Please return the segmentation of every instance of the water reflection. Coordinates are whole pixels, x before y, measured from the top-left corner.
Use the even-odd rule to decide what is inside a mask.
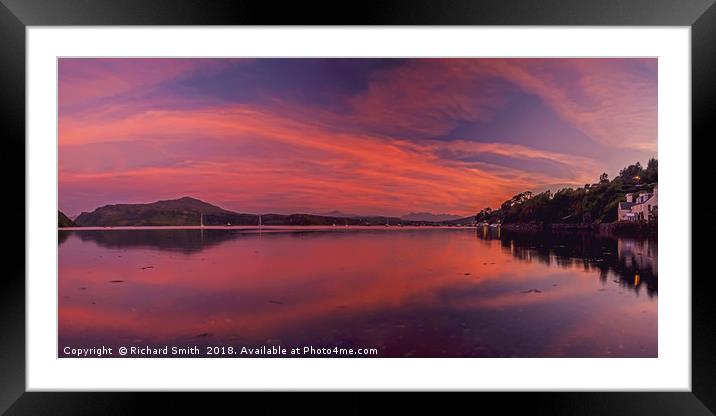
[[[585,271],[596,270],[603,281],[609,278],[610,273],[615,275],[622,286],[638,291],[644,286],[649,296],[656,296],[658,289],[657,257],[658,249],[657,241],[648,239],[638,240],[588,232],[519,233],[503,231],[501,236],[499,229],[480,227],[477,231],[478,237],[484,241],[499,240],[504,251],[518,259],[527,262],[537,261],[548,266],[555,265],[568,268],[582,267]]]
[[[149,232],[145,230],[137,230],[118,229],[114,230],[104,230],[60,231],[60,245],[73,233],[84,242],[91,242],[108,249],[140,248],[146,248],[169,251],[176,251],[186,253],[195,253],[238,237],[241,235],[238,231],[228,230],[174,229],[154,229]]]
[[[648,267],[651,256],[655,264],[656,244],[627,243],[595,236],[563,236],[542,237],[477,232],[473,229],[317,229],[267,230],[259,234],[253,230],[124,230],[60,231],[59,252],[59,356],[63,346],[257,346],[376,347],[381,357],[653,357],[657,355],[657,306],[656,265]]]

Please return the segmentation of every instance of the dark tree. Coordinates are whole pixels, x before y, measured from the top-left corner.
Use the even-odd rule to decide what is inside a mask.
[[[657,159],[651,158],[648,162],[647,167],[644,172],[643,183],[654,183],[658,182],[658,164]]]
[[[493,210],[486,207],[475,216],[477,222],[485,221],[493,223],[500,221],[505,223],[516,222],[528,223],[533,222],[545,223],[594,222],[612,222],[617,220],[617,208],[619,203],[625,201],[625,193],[636,192],[645,189],[640,185],[658,182],[658,167],[656,159],[650,159],[645,170],[639,162],[622,169],[617,177],[610,181],[606,172],[600,175],[598,184],[586,186],[582,188],[564,188],[554,193],[548,191],[535,195],[530,192],[522,192],[503,202],[499,209]]]
[[[491,208],[487,207],[480,211],[475,217],[475,221],[477,222],[490,221],[493,210]]]
[[[633,165],[631,165],[621,170],[619,174],[624,183],[630,183],[641,182],[642,177],[644,174],[644,170],[639,162],[637,162]]]

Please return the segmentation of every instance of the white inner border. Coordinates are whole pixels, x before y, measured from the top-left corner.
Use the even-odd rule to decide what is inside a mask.
[[[671,390],[690,391],[691,196],[690,159],[690,29],[686,27],[477,27],[347,28],[249,27],[141,27],[27,27],[27,45],[27,265],[27,390],[138,390],[361,389],[566,390]],[[57,303],[57,152],[56,59],[62,56],[88,57],[233,56],[239,57],[284,56],[362,56],[559,57],[659,57],[658,87],[660,190],[660,228],[659,269],[661,277],[658,303],[658,358],[648,359],[549,359],[412,359],[408,358],[240,359],[95,359],[56,359]]]

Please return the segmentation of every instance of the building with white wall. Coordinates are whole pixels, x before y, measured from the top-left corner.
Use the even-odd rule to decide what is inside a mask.
[[[626,194],[626,201],[619,204],[618,209],[618,221],[652,221],[657,219],[658,215],[658,185],[654,185],[653,192],[641,192],[638,194],[630,193]]]

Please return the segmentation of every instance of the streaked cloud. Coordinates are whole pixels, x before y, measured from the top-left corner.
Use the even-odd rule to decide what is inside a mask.
[[[493,206],[519,191],[544,189],[555,184],[581,185],[594,181],[603,170],[613,174],[618,167],[656,155],[656,60],[591,60],[587,59],[517,60],[507,59],[319,60],[65,59],[60,60],[60,208],[74,214],[113,202],[143,202],[190,195],[242,212],[324,212],[334,210],[365,213],[399,215],[415,210],[471,215],[484,206]]]

